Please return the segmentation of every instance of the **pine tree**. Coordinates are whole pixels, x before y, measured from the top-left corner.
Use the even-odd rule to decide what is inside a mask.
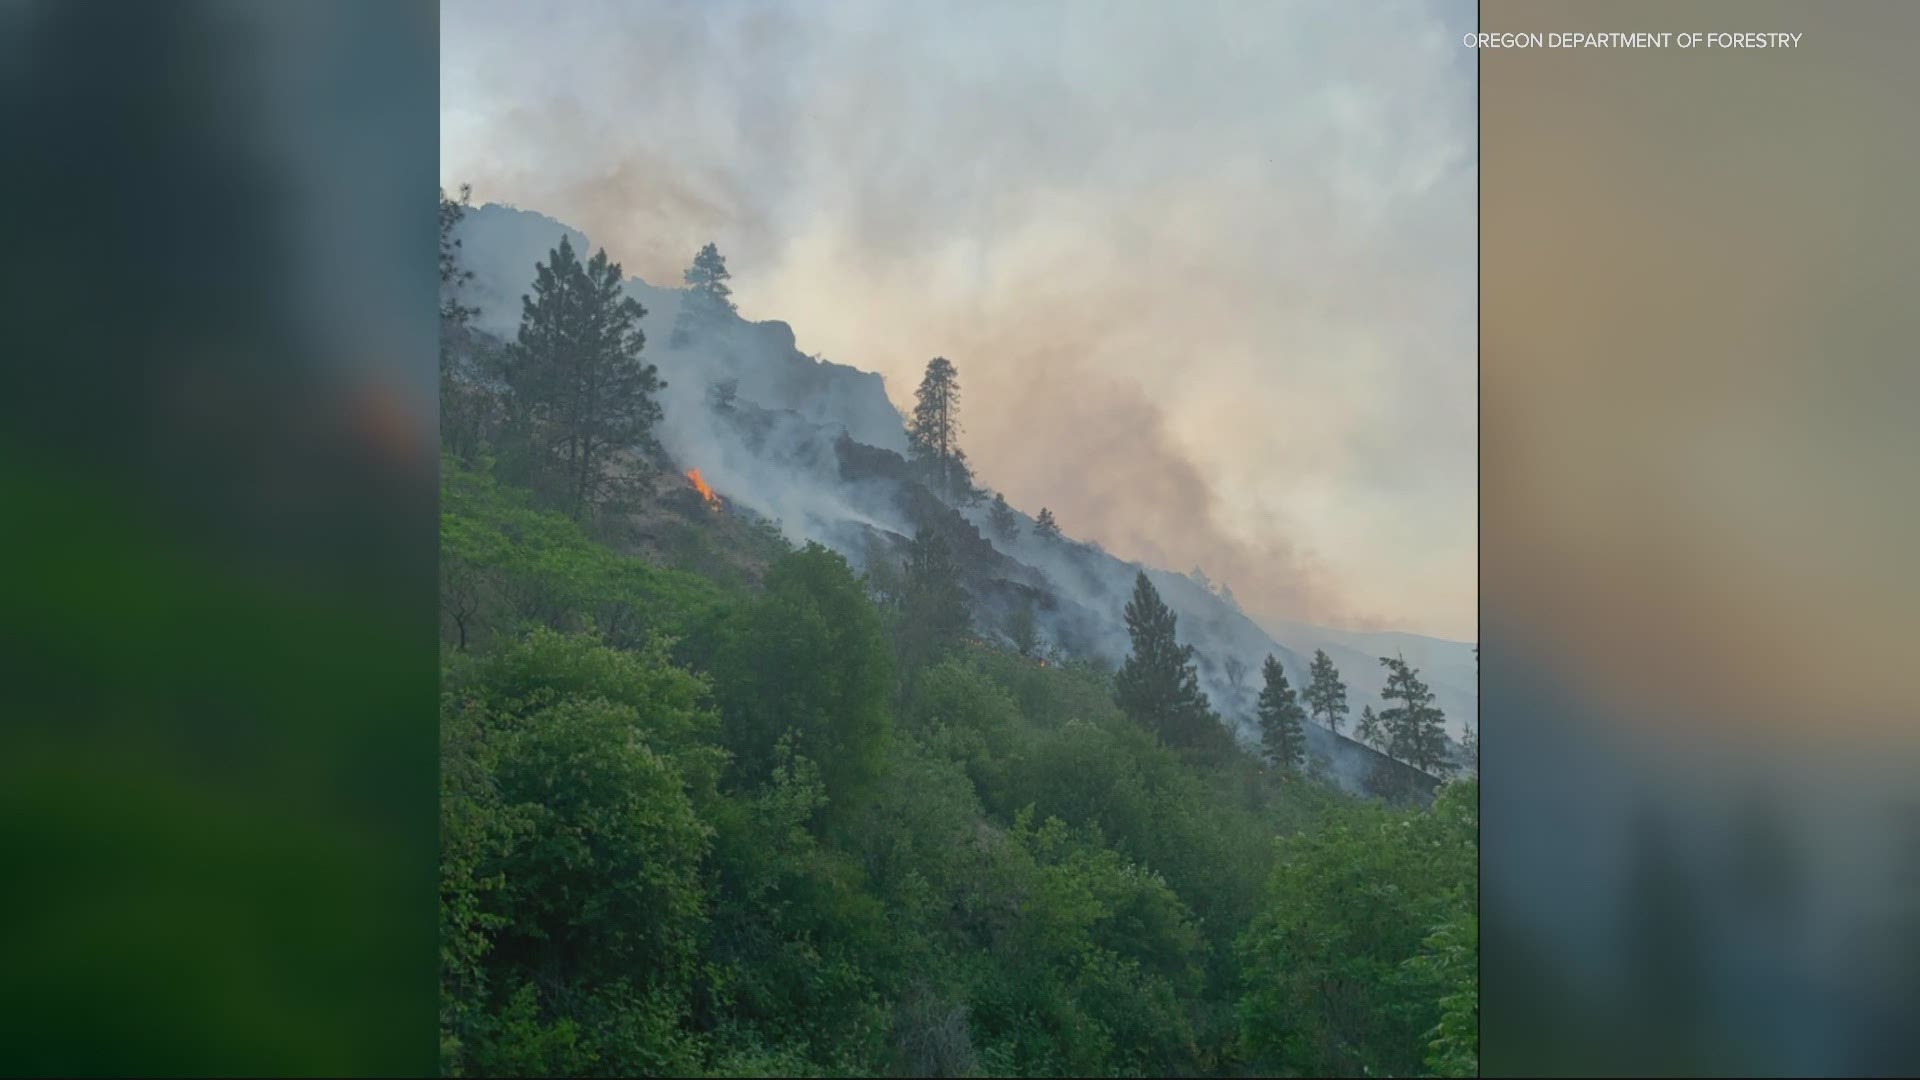
[[[731,276],[715,244],[709,242],[697,253],[692,264],[683,274],[683,281],[688,288],[680,306],[669,343],[676,348],[684,347],[696,337],[720,323],[724,316],[732,314],[737,310],[731,298],[731,289],[726,283]]]
[[[450,199],[443,188],[439,194],[439,274],[441,286],[440,316],[442,320],[463,326],[478,312],[477,308],[464,306],[460,301],[459,290],[474,279],[474,273],[461,265],[459,257],[462,241],[454,236],[454,231],[469,209],[471,192],[471,185],[461,185],[458,200]]]
[[[1050,509],[1043,507],[1037,517],[1035,529],[1036,535],[1044,539],[1058,539],[1060,535],[1060,530]]]
[[[921,530],[912,541],[904,573],[898,643],[903,670],[910,672],[935,664],[964,638],[972,628],[967,600],[949,544],[937,531]]]
[[[1346,688],[1331,660],[1323,650],[1317,650],[1310,671],[1310,685],[1303,691],[1312,716],[1321,717],[1328,728],[1337,734],[1340,730],[1341,719],[1349,712]]]
[[[988,517],[990,528],[1002,541],[1011,541],[1017,537],[1019,532],[1018,519],[1002,494],[996,493],[989,509]]]
[[[1444,775],[1451,770],[1446,754],[1443,713],[1433,703],[1436,697],[1418,677],[1418,673],[1400,657],[1383,658],[1379,661],[1390,670],[1387,683],[1382,692],[1383,701],[1389,703],[1380,713],[1379,720],[1387,739],[1387,754],[1432,775]]]
[[[1378,716],[1370,705],[1364,707],[1355,732],[1355,737],[1362,743],[1377,749],[1384,749],[1382,725]]]
[[[1292,770],[1297,769],[1305,762],[1304,725],[1306,715],[1286,677],[1283,666],[1270,654],[1263,663],[1264,686],[1258,698],[1257,711],[1263,749],[1271,763]]]
[[[471,322],[480,310],[463,302],[462,291],[476,276],[460,262],[461,241],[454,232],[468,211],[471,189],[463,184],[455,201],[442,189],[439,196],[439,271],[440,281],[439,372],[441,440],[449,451],[463,460],[472,460],[497,409],[497,401],[481,379],[475,340],[471,332]]]
[[[919,466],[929,485],[946,499],[965,499],[973,489],[971,471],[958,440],[961,429],[959,418],[960,390],[956,368],[948,359],[937,357],[928,362],[923,380],[916,392],[916,404],[907,426],[910,458]]]
[[[641,456],[657,449],[651,432],[662,414],[654,395],[664,387],[655,367],[639,360],[646,339],[638,324],[646,309],[622,292],[622,269],[601,249],[583,266],[564,235],[545,264],[537,264],[532,296],[523,296],[522,320],[506,373],[523,437],[527,440],[541,485],[577,520],[590,510],[625,495],[639,477]],[[620,454],[633,456],[623,469],[615,467]]]
[[[1116,676],[1116,702],[1128,716],[1172,745],[1198,746],[1208,735],[1207,725],[1216,724],[1209,703],[1199,687],[1193,647],[1180,644],[1176,636],[1177,617],[1163,601],[1143,571],[1137,575],[1133,597],[1125,608],[1125,620],[1132,643],[1132,652]]]

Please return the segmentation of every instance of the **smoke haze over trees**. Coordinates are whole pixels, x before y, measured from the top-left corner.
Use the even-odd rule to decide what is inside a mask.
[[[620,281],[618,267],[545,218],[455,207],[445,323],[458,384],[493,422],[446,428],[442,478],[443,1066],[456,1075],[682,1074],[1169,1075],[1361,1071],[1471,1075],[1477,1066],[1477,970],[1462,953],[1473,938],[1474,782],[1447,786],[1307,721],[1280,659],[1305,669],[1205,579],[1127,563],[963,482],[955,363],[937,360],[910,425],[866,374],[799,353],[790,329],[703,307],[684,343],[643,362],[644,319],[679,319],[693,294]],[[1433,695],[1396,659],[1392,715],[1416,764],[1446,752]],[[1266,684],[1253,715],[1206,689],[1258,651]],[[493,304],[515,292],[512,256],[530,281],[512,343]]]
[[[474,182],[477,198],[538,208],[580,228],[646,281],[678,284],[691,254],[711,241],[727,255],[745,315],[796,320],[812,351],[884,376],[893,405],[905,411],[930,355],[958,362],[972,402],[967,449],[978,480],[1029,512],[1042,505],[1122,559],[1181,569],[1200,564],[1253,614],[1469,639],[1475,623],[1474,65],[1457,44],[1471,4],[1349,5],[1308,17],[1287,4],[1110,11],[1103,4],[975,5],[938,10],[880,4],[568,6],[554,13],[476,0],[443,19],[446,178]]]

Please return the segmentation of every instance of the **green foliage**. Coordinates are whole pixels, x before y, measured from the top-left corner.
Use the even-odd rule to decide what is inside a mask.
[[[877,1056],[884,1037],[885,1010],[864,960],[887,958],[884,907],[866,888],[859,860],[815,836],[819,821],[831,798],[820,768],[795,750],[796,739],[786,736],[774,748],[771,773],[757,789],[740,793],[717,812],[714,872],[716,890],[709,964],[712,989],[708,1007],[755,1040],[799,1050],[828,1071],[858,1071],[856,1063]]]
[[[859,580],[841,557],[816,545],[775,557],[756,592],[614,553],[564,514],[533,509],[528,494],[450,456],[442,462],[446,662],[442,708],[442,1059],[449,1075],[1215,1075],[1272,1072],[1470,1073],[1477,1062],[1476,800],[1470,784],[1449,785],[1427,815],[1364,804],[1235,748],[1197,691],[1191,655],[1149,584],[1134,599],[1135,655],[1118,677],[1098,665],[964,643],[966,604],[941,545],[929,534],[894,584]],[[870,587],[885,593],[903,630],[932,628],[902,683]],[[759,541],[719,529],[708,533],[721,557]],[[1218,743],[1180,725],[1203,717]]]
[[[910,675],[934,663],[957,647],[971,629],[966,595],[948,542],[935,530],[923,530],[913,539],[904,571],[896,639],[897,650],[903,670]]]
[[[1256,1062],[1276,1070],[1317,1075],[1411,1075],[1421,1071],[1442,1020],[1442,999],[1461,991],[1457,974],[1442,961],[1414,962],[1429,952],[1433,928],[1459,914],[1477,875],[1478,825],[1470,809],[1478,797],[1470,784],[1452,785],[1430,813],[1394,811],[1378,804],[1349,804],[1332,813],[1320,828],[1280,839],[1265,906],[1239,942],[1245,979],[1240,1014],[1247,1045]],[[1445,1053],[1458,1054],[1457,1045],[1448,1041]]]
[[[695,808],[695,792],[710,787],[719,756],[701,741],[713,726],[702,680],[670,664],[661,648],[622,654],[593,640],[540,630],[493,657],[451,666],[443,707],[443,773],[448,812],[443,834],[443,984],[449,999],[442,1039],[449,1071],[611,1073],[652,1072],[686,1060],[686,1040],[677,1033],[695,981],[707,913],[701,872],[713,831]]]
[[[1467,1077],[1479,1075],[1479,908],[1477,887],[1478,843],[1478,782],[1471,780],[1449,784],[1438,796],[1432,813],[1448,837],[1472,836],[1473,858],[1470,865],[1454,865],[1450,870],[1460,883],[1448,900],[1449,910],[1425,941],[1422,953],[1407,963],[1440,989],[1439,1005],[1440,1019],[1430,1034],[1425,1062],[1437,1077]]]
[[[1270,762],[1282,768],[1297,770],[1305,763],[1304,723],[1305,714],[1278,660],[1270,654],[1264,661],[1262,671],[1264,685],[1256,703],[1263,751]]]
[[[892,722],[888,702],[893,670],[877,613],[844,558],[814,543],[777,561],[766,578],[765,593],[722,628],[723,641],[713,666],[724,719],[724,744],[736,756],[736,783],[751,785],[764,781],[771,773],[776,749],[790,732],[798,752],[821,764],[827,797],[835,801],[850,800],[879,772]]]
[[[1193,1033],[1180,998],[1197,987],[1198,938],[1185,906],[1160,877],[1102,846],[1097,831],[1072,830],[1057,818],[1035,827],[1031,812],[1020,813],[1009,831],[985,835],[976,847],[977,871],[960,901],[959,913],[969,941],[996,961],[975,994],[973,1014],[987,1060],[1020,1075],[1157,1075],[1187,1071],[1194,1057]]]
[[[1173,746],[1200,746],[1211,735],[1217,735],[1220,726],[1199,686],[1192,647],[1178,642],[1176,635],[1177,618],[1142,571],[1137,576],[1133,597],[1125,607],[1125,619],[1133,650],[1116,677],[1116,701],[1130,718]]]
[[[1316,650],[1310,671],[1310,682],[1303,694],[1311,715],[1320,718],[1330,730],[1339,733],[1341,720],[1348,712],[1347,689],[1332,661],[1323,650]]]
[[[532,294],[523,298],[522,320],[503,375],[510,392],[513,443],[535,487],[576,520],[608,503],[631,498],[647,466],[635,453],[654,450],[652,430],[663,414],[654,396],[664,387],[655,367],[639,359],[646,339],[638,325],[646,310],[625,294],[621,267],[600,250],[582,265],[564,236],[545,263],[536,263]]]
[[[915,682],[905,713],[909,728],[934,754],[960,765],[983,793],[1001,790],[1005,785],[1005,770],[1014,751],[1014,740],[1022,721],[1018,706],[1005,691],[977,669],[957,660],[950,660],[926,672]]]
[[[443,455],[441,499],[441,601],[445,639],[460,650],[539,625],[565,632],[596,628],[610,645],[627,648],[655,636],[687,641],[687,648],[703,647],[718,613],[729,605],[728,593],[708,578],[661,569],[643,561],[621,557],[591,540],[577,524],[564,515],[533,509],[525,492],[498,484],[489,471],[467,467]]]
[[[1379,712],[1378,722],[1383,731],[1388,755],[1433,775],[1444,775],[1451,767],[1447,757],[1444,729],[1444,714],[1434,704],[1435,696],[1403,658],[1383,658],[1379,662],[1389,669],[1388,681],[1382,691],[1382,700],[1388,705]]]
[[[470,188],[463,186],[456,201],[441,190],[439,205],[439,272],[440,276],[439,381],[440,424],[443,445],[459,459],[470,460],[477,454],[485,440],[496,433],[501,415],[500,402],[488,384],[497,373],[498,357],[478,343],[470,325],[480,309],[463,303],[463,291],[475,275],[460,263],[461,241],[453,235],[469,206]]]

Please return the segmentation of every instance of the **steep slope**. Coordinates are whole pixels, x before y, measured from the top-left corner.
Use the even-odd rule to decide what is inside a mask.
[[[1304,685],[1313,648],[1326,648],[1350,683],[1354,709],[1378,696],[1379,666],[1358,636],[1283,623],[1284,634],[1272,634],[1227,599],[1186,576],[1121,560],[1091,542],[1041,537],[1023,513],[1011,538],[992,535],[984,504],[956,509],[932,494],[907,469],[904,422],[879,376],[801,353],[790,325],[733,319],[682,348],[671,344],[671,331],[682,293],[629,278],[626,291],[646,307],[647,357],[666,378],[661,443],[683,469],[696,468],[731,506],[769,519],[794,540],[815,540],[839,551],[859,568],[899,558],[909,537],[925,529],[940,531],[951,544],[973,603],[977,634],[1001,640],[1015,607],[1030,604],[1043,639],[1065,653],[1117,664],[1130,648],[1121,615],[1136,576],[1143,568],[1179,619],[1180,637],[1198,653],[1203,689],[1244,741],[1252,741],[1253,686],[1235,686],[1228,675],[1229,657],[1254,673],[1269,654],[1278,659],[1296,685]],[[588,238],[549,217],[510,207],[488,205],[472,209],[460,225],[463,261],[475,276],[466,297],[482,311],[476,322],[485,333],[511,339],[533,266],[564,236],[585,255]],[[1312,724],[1309,747],[1349,786],[1363,789],[1379,755]],[[1435,684],[1451,717],[1468,701],[1451,678]],[[723,382],[735,387],[729,400],[716,400],[710,390]]]
[[[1377,662],[1380,657],[1402,656],[1421,673],[1447,717],[1450,737],[1461,740],[1469,723],[1477,725],[1477,665],[1471,644],[1400,632],[1347,631],[1315,626],[1275,616],[1256,616],[1256,621],[1275,641],[1310,657],[1316,648],[1326,651],[1349,685],[1349,697],[1353,702],[1376,701],[1385,681],[1385,669]]]

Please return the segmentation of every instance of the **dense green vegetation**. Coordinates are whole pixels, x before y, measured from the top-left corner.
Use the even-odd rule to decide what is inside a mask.
[[[1299,769],[1300,703],[1270,665],[1271,759],[1235,745],[1198,689],[1174,618],[1143,576],[1126,614],[1135,648],[1122,670],[980,642],[944,540],[918,536],[895,580],[866,581],[838,554],[694,505],[677,517],[692,541],[664,550],[641,543],[630,508],[580,469],[566,409],[552,408],[494,428],[504,446],[466,435],[443,456],[442,1051],[450,1075],[860,1075],[1473,1074],[1477,1065],[1477,793],[1470,781],[1449,785],[1431,811],[1356,800]],[[532,431],[542,467],[515,474],[495,466]],[[521,335],[521,384],[544,387],[537,335]],[[578,282],[594,283],[606,263],[566,256],[559,261]],[[636,359],[622,336],[601,357],[614,373]],[[706,282],[719,285],[717,254],[704,253]]]
[[[570,520],[450,457],[444,462],[444,565],[450,596],[443,714],[445,1058],[450,1073],[1136,1074],[1266,1071],[1471,1072],[1476,1035],[1473,787],[1451,784],[1432,813],[1367,804],[1241,754],[1204,764],[1184,758],[1116,706],[1111,676],[1086,665],[1044,666],[1011,653],[958,645],[908,679],[892,642],[902,610],[882,612],[840,556],[813,546],[778,557],[757,589],[622,556]]]

